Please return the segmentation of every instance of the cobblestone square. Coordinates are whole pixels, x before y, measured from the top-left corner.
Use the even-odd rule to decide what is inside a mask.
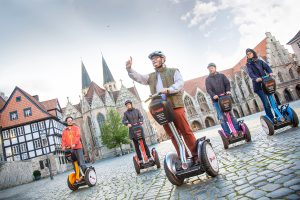
[[[252,135],[252,142],[247,144],[240,142],[230,146],[228,150],[224,150],[222,142],[217,132],[219,126],[212,127],[208,129],[196,133],[197,137],[205,135],[210,138],[218,157],[220,168],[220,174],[215,178],[208,177],[204,174],[186,180],[184,185],[180,187],[173,186],[166,178],[163,167],[158,170],[154,167],[142,171],[140,175],[136,174],[133,166],[132,159],[133,154],[111,159],[107,159],[94,164],[97,172],[98,182],[96,186],[91,188],[85,187],[81,188],[77,191],[73,192],[69,190],[66,183],[68,172],[55,176],[53,182],[49,178],[0,191],[0,199],[116,199],[186,199],[279,199],[300,199],[300,128],[296,128],[292,129],[288,127],[278,131],[272,136],[267,136],[263,131],[259,122],[259,117],[261,113],[256,114],[245,118],[245,121],[249,127]],[[162,161],[165,154],[170,150],[174,150],[170,141],[166,141],[156,145]],[[300,101],[291,104],[300,116]]]

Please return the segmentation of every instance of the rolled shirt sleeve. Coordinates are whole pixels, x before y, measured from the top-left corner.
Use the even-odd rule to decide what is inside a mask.
[[[170,94],[177,93],[183,89],[184,83],[183,79],[180,72],[178,71],[180,70],[176,70],[176,72],[174,74],[174,84],[169,87],[168,89]]]
[[[139,83],[144,85],[148,85],[149,74],[145,75],[142,75],[135,71],[136,70],[131,69],[127,69],[129,77],[135,81]]]

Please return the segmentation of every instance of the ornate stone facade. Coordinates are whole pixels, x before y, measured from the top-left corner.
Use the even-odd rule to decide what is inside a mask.
[[[277,102],[285,103],[296,100],[300,98],[300,75],[297,71],[298,67],[297,60],[293,60],[294,56],[288,52],[281,43],[274,38],[270,33],[266,33],[266,38],[263,40],[254,48],[258,54],[258,56],[267,62],[272,68],[277,84],[277,91],[275,95]],[[183,100],[184,98],[185,108],[189,123],[194,131],[212,126],[218,123],[217,116],[211,100],[205,88],[205,80],[207,76],[202,76],[185,82]],[[233,112],[238,118],[252,114],[263,110],[263,106],[258,96],[253,91],[252,82],[246,71],[246,56],[232,68],[220,71],[228,77],[231,83],[231,90],[234,103]]]
[[[119,148],[113,149],[109,149],[103,145],[100,138],[101,132],[100,128],[104,122],[109,109],[116,109],[122,117],[126,109],[124,102],[128,99],[132,100],[134,107],[139,109],[142,113],[144,117],[144,129],[147,143],[151,144],[156,143],[157,139],[146,113],[142,106],[142,102],[135,87],[126,88],[121,82],[121,88],[118,89],[111,73],[103,57],[102,59],[103,73],[103,89],[94,82],[89,81],[90,79],[84,65],[82,64],[83,71],[82,78],[83,79],[82,96],[78,105],[74,105],[69,101],[63,111],[63,119],[70,115],[75,119],[75,123],[81,127],[82,136],[82,140],[84,147],[86,159],[92,161],[103,158],[113,156],[119,153]],[[125,151],[129,151],[131,145],[124,145]]]

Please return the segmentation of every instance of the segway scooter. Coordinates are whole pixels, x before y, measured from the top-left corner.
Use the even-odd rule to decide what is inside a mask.
[[[295,111],[287,104],[281,105],[280,108],[278,106],[275,100],[273,95],[276,91],[276,84],[275,80],[271,77],[267,75],[267,76],[262,77],[263,81],[262,82],[262,87],[265,94],[266,94],[271,105],[271,107],[275,114],[276,118],[276,122],[274,123],[272,119],[271,119],[266,115],[260,117],[260,120],[264,131],[269,135],[273,135],[275,131],[275,130],[288,126],[297,127],[299,123],[299,120],[297,115]]]
[[[78,164],[78,162],[76,154],[70,149],[66,149],[65,151],[65,155],[66,159],[70,162],[72,162],[74,168],[74,172],[68,175],[67,184],[70,190],[75,191],[82,186],[87,185],[90,187],[95,186],[97,182],[97,178],[96,174],[95,169],[91,166],[86,169],[84,173],[83,173]]]
[[[156,165],[158,169],[159,168],[161,167],[159,157],[157,152],[155,148],[152,148],[151,151],[152,157],[154,158],[153,160],[149,160],[147,155],[146,154],[145,145],[144,147],[143,138],[144,134],[143,129],[143,127],[137,124],[135,124],[134,126],[133,124],[132,130],[134,134],[134,138],[139,142],[139,148],[141,152],[143,158],[141,163],[140,163],[137,155],[134,155],[133,157],[133,161],[135,169],[137,174],[140,174],[140,170],[143,169],[145,169]]]
[[[221,112],[225,114],[226,121],[232,134],[228,133],[226,133],[223,129],[219,130],[218,131],[218,132],[222,139],[223,143],[225,149],[228,149],[229,145],[240,141],[245,140],[246,142],[250,142],[251,140],[251,135],[249,130],[247,126],[244,122],[243,120],[238,121],[238,124],[241,130],[242,131],[237,131],[235,128],[231,119],[232,102],[231,96],[229,95],[221,94],[223,95],[219,95],[219,97],[218,102],[221,109]]]
[[[192,156],[186,157],[186,151],[190,154],[182,138],[177,131],[174,122],[174,116],[173,109],[169,102],[162,99],[162,97],[160,93],[153,95],[147,100],[153,99],[152,100],[149,106],[149,110],[156,121],[161,125],[167,124],[170,128],[176,140],[180,153],[180,159],[176,153],[170,152],[165,156],[164,163],[164,169],[167,177],[170,182],[175,185],[179,186],[183,184],[185,178],[187,178],[201,174],[206,173],[211,176],[214,177],[218,175],[219,170],[217,158],[211,145],[210,140],[203,137],[196,141],[197,145],[198,159],[197,161],[193,161]]]

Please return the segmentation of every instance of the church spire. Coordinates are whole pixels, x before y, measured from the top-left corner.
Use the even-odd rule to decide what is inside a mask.
[[[91,83],[91,80],[85,67],[82,61],[81,62],[82,78],[82,90],[84,90],[82,91],[87,90]]]
[[[109,91],[115,91],[116,89],[116,83],[108,66],[102,54],[102,60],[103,76],[103,86]]]

